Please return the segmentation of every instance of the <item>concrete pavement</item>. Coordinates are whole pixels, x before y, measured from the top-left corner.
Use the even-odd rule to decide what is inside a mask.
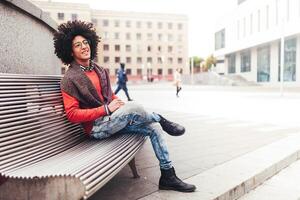
[[[290,93],[283,99],[278,97],[271,89],[260,93],[252,87],[245,91],[240,91],[235,88],[219,89],[221,88],[185,86],[180,98],[176,98],[170,85],[158,85],[135,87],[130,89],[131,95],[136,101],[140,102],[150,110],[162,113],[169,118],[186,126],[187,132],[183,137],[175,137],[165,136],[175,168],[179,177],[198,183],[197,177],[202,177],[207,172],[232,161],[232,162],[260,148],[282,140],[299,132],[300,128],[297,124],[291,123],[293,115],[288,115],[284,108],[289,109],[294,106],[299,99],[296,93]],[[123,170],[105,186],[89,199],[101,199],[114,200],[121,199],[130,200],[142,198],[147,199],[174,199],[167,195],[173,192],[163,192],[166,196],[157,196],[162,192],[157,192],[157,183],[160,174],[158,164],[151,148],[149,141],[140,152],[137,157],[137,165],[141,178],[139,179],[131,179],[130,169],[127,167]],[[203,188],[209,187],[213,188],[223,180],[215,179],[215,182],[210,182],[211,186],[206,184],[206,187],[199,185],[197,193],[205,195]],[[279,119],[283,116],[274,116],[277,110],[281,114],[286,116],[282,123],[278,124]],[[266,110],[272,113],[261,113],[262,109]],[[256,117],[253,118],[256,110]],[[157,89],[153,91],[153,86]],[[191,199],[200,199],[196,198],[191,197]],[[179,194],[175,195],[179,198]]]

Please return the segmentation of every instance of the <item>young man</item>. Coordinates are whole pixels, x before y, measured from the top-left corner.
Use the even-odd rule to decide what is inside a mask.
[[[127,97],[128,102],[129,101],[133,101],[132,100],[129,96],[127,86],[127,75],[125,69],[125,65],[126,64],[122,63],[120,64],[120,68],[117,73],[117,85],[118,85],[114,93],[116,94],[122,89],[125,93]]]
[[[108,73],[104,68],[97,66],[92,60],[97,56],[97,45],[100,40],[95,31],[92,24],[79,21],[70,21],[60,25],[54,36],[54,40],[55,54],[61,59],[63,63],[69,65],[69,68],[61,82],[61,87],[65,109],[68,119],[72,122],[82,124],[85,131],[91,138],[98,139],[103,139],[117,133],[122,134],[141,134],[149,136],[156,156],[158,158],[161,171],[161,176],[159,182],[159,188],[166,190],[174,190],[184,192],[192,192],[197,188],[193,185],[185,183],[176,176],[175,171],[169,158],[168,150],[162,137],[163,130],[169,134],[175,136],[183,135],[186,129],[178,124],[168,121],[159,114],[146,112],[142,107],[132,102],[125,103],[112,92]]]

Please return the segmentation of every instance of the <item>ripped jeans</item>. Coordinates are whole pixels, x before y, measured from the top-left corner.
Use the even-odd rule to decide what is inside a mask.
[[[155,113],[149,113],[141,106],[133,102],[128,102],[115,111],[110,116],[106,116],[96,119],[93,125],[91,136],[96,139],[103,139],[111,136],[116,133],[125,134],[141,134],[145,136],[149,136],[151,141],[152,146],[159,163],[161,169],[168,169],[172,168],[172,164],[169,158],[169,154],[164,140],[162,136],[163,131],[159,123],[160,119],[159,115]]]

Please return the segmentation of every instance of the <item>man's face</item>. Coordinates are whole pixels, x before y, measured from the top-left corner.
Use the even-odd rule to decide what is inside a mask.
[[[90,47],[88,40],[83,37],[79,35],[75,37],[74,38],[72,42],[72,48],[73,56],[75,60],[85,61],[90,59],[91,56]]]

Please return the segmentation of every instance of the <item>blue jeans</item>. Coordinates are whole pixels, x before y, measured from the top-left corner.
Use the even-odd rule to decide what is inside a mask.
[[[169,154],[164,140],[162,136],[163,131],[159,123],[161,117],[155,113],[149,113],[141,106],[133,102],[128,102],[110,115],[111,116],[106,116],[96,119],[92,129],[91,136],[96,139],[103,139],[111,136],[116,133],[125,134],[141,134],[145,136],[149,136],[156,156],[159,161],[160,168],[165,169],[170,169],[172,166],[171,162],[169,159]]]

